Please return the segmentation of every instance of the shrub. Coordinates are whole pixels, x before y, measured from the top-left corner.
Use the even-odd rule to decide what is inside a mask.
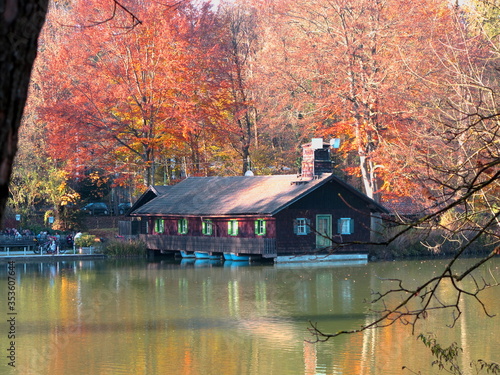
[[[76,247],[86,247],[95,246],[96,242],[96,237],[95,235],[91,235],[87,233],[83,233],[81,236],[76,239],[75,238],[75,243]]]
[[[124,241],[114,240],[107,243],[103,249],[103,254],[110,256],[118,257],[147,256],[147,251],[146,244],[141,241],[134,240]]]

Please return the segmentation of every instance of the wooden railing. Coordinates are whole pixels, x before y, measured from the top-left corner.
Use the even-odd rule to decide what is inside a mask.
[[[258,254],[264,257],[272,258],[276,256],[276,244],[275,239],[265,238],[249,238],[227,237],[183,236],[151,235],[140,235],[140,239],[146,243],[148,249],[154,250],[175,251],[185,250],[188,251],[204,251],[212,253],[228,253],[253,254]]]
[[[26,249],[31,251],[37,244],[34,239],[34,236],[25,236],[17,238],[13,236],[8,236],[0,235],[0,251],[18,250],[22,250]]]

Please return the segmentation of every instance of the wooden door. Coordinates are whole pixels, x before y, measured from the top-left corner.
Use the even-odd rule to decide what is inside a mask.
[[[316,248],[323,248],[328,247],[332,245],[332,215],[316,215]]]

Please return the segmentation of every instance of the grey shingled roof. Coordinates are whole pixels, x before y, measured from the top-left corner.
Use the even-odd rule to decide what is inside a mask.
[[[169,186],[161,185],[151,186],[151,190],[154,191],[157,196],[160,196],[165,194],[170,190],[171,186]]]
[[[274,176],[262,176],[246,177],[242,176],[226,177],[191,177],[184,180],[175,185],[169,187],[165,194],[157,197],[132,211],[130,216],[185,215],[208,216],[241,215],[273,215],[314,189],[333,179],[344,185],[344,183],[330,175],[304,183],[293,184],[301,179],[294,175],[276,175]],[[371,202],[369,198],[358,192],[359,195]]]

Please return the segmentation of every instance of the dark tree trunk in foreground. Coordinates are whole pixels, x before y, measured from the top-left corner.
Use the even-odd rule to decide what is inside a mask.
[[[3,216],[9,192],[9,184],[13,163],[17,149],[18,133],[29,87],[31,72],[37,51],[37,41],[46,16],[48,0],[0,0],[0,222]]]

